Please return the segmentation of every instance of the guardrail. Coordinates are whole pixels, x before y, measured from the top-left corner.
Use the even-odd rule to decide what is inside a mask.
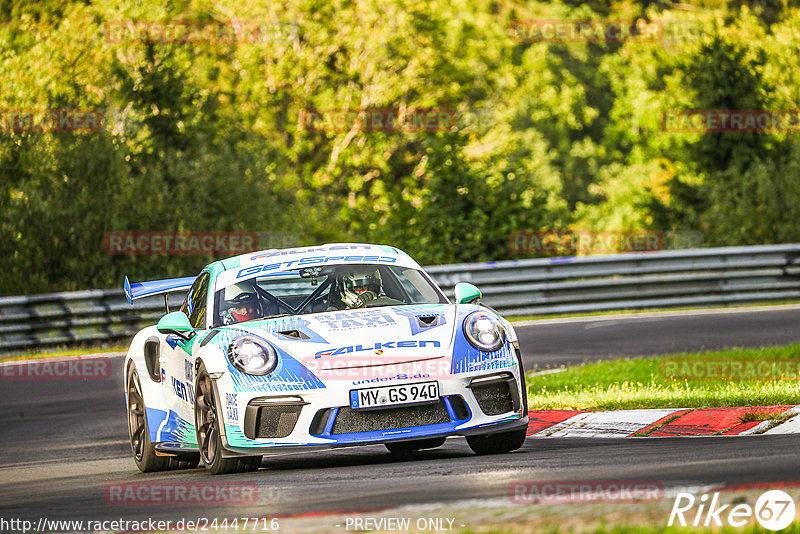
[[[552,314],[684,306],[714,306],[794,299],[800,300],[800,244],[791,244],[622,254],[517,260],[467,264],[431,266],[425,269],[451,298],[456,282],[462,281],[476,284],[483,291],[483,302],[507,315]],[[0,352],[20,351],[55,345],[74,345],[86,342],[119,341],[128,338],[145,325],[155,323],[164,311],[163,297],[143,299],[132,305],[127,303],[121,290],[94,290],[43,295],[0,298]],[[174,294],[169,301],[172,308],[179,306],[183,296]]]
[[[552,314],[661,307],[726,305],[792,299],[800,299],[800,244],[732,247],[607,255],[535,259],[426,267],[427,271],[448,294],[452,294],[452,287],[459,281],[474,283],[483,291],[485,303],[508,315]]]

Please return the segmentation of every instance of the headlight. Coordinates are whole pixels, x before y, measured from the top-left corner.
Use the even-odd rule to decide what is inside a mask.
[[[475,348],[485,352],[492,352],[501,348],[505,341],[505,330],[496,318],[489,314],[484,312],[478,311],[471,314],[465,319],[463,327],[464,332],[467,339]]]
[[[228,349],[228,358],[235,367],[248,374],[255,375],[265,375],[273,371],[277,365],[278,361],[276,352],[274,348],[266,342],[253,336],[245,335],[237,338],[232,342]]]

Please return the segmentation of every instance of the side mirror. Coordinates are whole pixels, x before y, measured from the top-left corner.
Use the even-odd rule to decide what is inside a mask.
[[[481,291],[475,286],[469,283],[465,283],[461,282],[456,284],[454,289],[456,301],[459,304],[479,304],[482,297]]]
[[[163,334],[174,334],[186,340],[191,339],[195,333],[193,328],[189,322],[188,318],[183,312],[178,311],[165,314],[157,323],[157,330]]]

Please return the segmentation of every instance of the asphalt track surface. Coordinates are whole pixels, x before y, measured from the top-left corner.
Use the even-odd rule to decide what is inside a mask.
[[[212,517],[245,517],[369,510],[461,500],[507,498],[509,482],[523,480],[622,480],[659,481],[667,488],[688,486],[770,484],[800,480],[800,436],[758,436],[734,438],[597,439],[529,439],[520,451],[503,455],[478,457],[472,454],[462,438],[450,438],[442,448],[405,458],[392,457],[381,445],[268,458],[257,473],[212,477],[201,469],[148,474],[139,473],[130,457],[122,395],[121,358],[114,358],[111,379],[88,381],[1,380],[0,391],[0,518],[97,520],[122,518],[131,520]],[[596,319],[519,327],[526,366],[551,366],[607,357],[614,354],[660,354],[669,352],[737,346],[776,345],[800,340],[800,310],[765,311],[743,313],[618,319]],[[108,491],[121,484],[153,483],[226,482],[256,489],[256,501],[245,505],[171,504],[120,504],[107,502]]]

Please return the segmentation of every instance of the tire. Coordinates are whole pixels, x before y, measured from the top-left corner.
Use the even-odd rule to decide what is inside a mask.
[[[395,454],[407,454],[425,449],[431,449],[439,447],[445,443],[446,439],[444,436],[440,438],[432,438],[420,440],[408,441],[390,442],[384,444],[389,452]]]
[[[520,378],[521,382],[522,398],[523,412],[523,416],[528,414],[528,409],[527,388],[524,368],[520,349],[515,349],[515,350],[518,361]]]
[[[128,370],[126,388],[126,403],[128,411],[128,425],[129,439],[134,460],[141,472],[150,472],[181,469],[188,469],[197,467],[200,459],[199,454],[175,455],[159,455],[150,440],[144,403],[140,381],[135,366],[131,364]]]
[[[519,449],[525,443],[527,428],[485,435],[469,436],[466,437],[467,442],[472,451],[479,455],[507,453]]]
[[[197,373],[194,400],[194,408],[196,435],[201,460],[205,468],[215,475],[241,472],[254,471],[261,466],[262,456],[254,456],[227,458],[222,457],[222,443],[219,426],[222,422],[218,415],[211,379],[202,363]]]

